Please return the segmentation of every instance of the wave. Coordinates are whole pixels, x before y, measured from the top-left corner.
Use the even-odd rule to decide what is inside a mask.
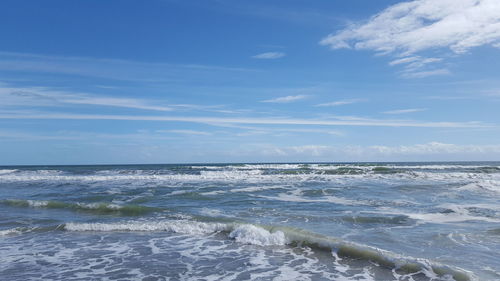
[[[14,229],[10,229],[0,230],[0,236],[8,236],[12,235],[21,234],[22,232],[22,230],[18,228],[12,228]]]
[[[118,223],[67,223],[63,226],[65,230],[83,232],[88,231],[97,232],[126,231],[153,232],[164,231],[182,234],[199,235],[209,235],[217,233],[225,233],[227,237],[239,243],[261,246],[284,246],[301,247],[306,246],[316,250],[332,251],[340,257],[364,260],[395,271],[399,273],[410,274],[421,272],[429,272],[434,276],[444,277],[448,275],[459,281],[473,280],[472,274],[461,269],[430,262],[426,260],[402,256],[377,248],[345,241],[336,238],[314,233],[301,229],[287,227],[258,225],[234,222],[233,223],[203,222],[188,220],[176,220],[174,221],[130,221]]]
[[[73,173],[69,171],[49,170],[10,170],[0,175],[0,183],[34,183],[45,182],[62,184],[67,183],[77,183],[88,184],[105,183],[109,185],[123,185],[132,183],[136,186],[143,184],[165,184],[195,182],[234,182],[257,183],[280,183],[292,181],[338,182],[343,185],[351,181],[381,181],[385,182],[404,181],[417,181],[423,183],[451,183],[463,185],[463,189],[483,190],[499,192],[500,173],[447,171],[443,172],[409,169],[404,169],[399,167],[371,166],[362,168],[352,167],[327,167],[328,169],[305,168],[268,170],[262,169],[232,169],[224,168],[209,170],[200,170],[195,172],[183,173],[160,172],[145,170],[102,170],[84,174]]]
[[[351,168],[364,169],[368,170],[374,167],[405,168],[403,169],[434,169],[438,170],[445,169],[455,169],[492,167],[500,169],[500,166],[494,165],[480,165],[469,163],[460,164],[444,163],[441,164],[437,163],[417,163],[413,164],[405,163],[398,164],[394,163],[354,163],[350,164],[346,163],[315,163],[293,164],[281,163],[283,164],[237,164],[215,165],[182,166],[191,169],[213,170],[220,169],[237,169],[241,170],[258,169],[307,169],[305,168],[314,169],[324,169],[347,168]]]
[[[145,232],[153,232],[164,231],[176,233],[197,235],[206,234],[211,234],[217,232],[226,231],[230,228],[227,224],[221,223],[208,223],[192,221],[189,222],[184,220],[179,220],[175,221],[162,221],[156,222],[146,221],[142,222],[140,221],[120,223],[67,223],[64,225],[64,229],[70,231],[86,231],[103,232],[122,231]]]
[[[346,216],[342,217],[342,220],[348,222],[358,224],[381,224],[398,225],[402,225],[407,224],[411,222],[411,220],[408,216],[402,215],[398,215],[400,216],[393,216],[389,217],[381,216]]]
[[[264,198],[269,200],[273,200],[289,202],[317,203],[331,203],[341,205],[361,206],[362,205],[370,205],[370,203],[364,200],[356,200],[339,197],[333,196],[332,195],[322,196],[321,198],[313,199],[309,198],[305,198],[300,194],[300,190],[296,190],[289,193],[280,193],[276,196],[267,196],[261,195],[257,197]]]
[[[0,169],[0,175],[2,175],[14,173],[18,171],[17,169]]]
[[[347,174],[374,173],[402,173],[410,171],[459,172],[484,173],[500,173],[500,167],[498,163],[458,164],[449,163],[449,164],[426,163],[413,164],[380,163],[326,164],[309,164],[238,164],[216,165],[187,165],[173,166],[169,165],[154,167],[145,166],[123,167],[92,166],[70,167],[56,166],[52,167],[32,167],[24,168],[3,166],[0,170],[0,175],[11,174],[16,174],[26,176],[55,176],[60,175],[73,176],[77,175],[84,176],[114,176],[118,175],[125,176],[168,176],[180,174],[195,175],[205,175],[209,176],[213,172],[228,173],[228,172],[257,174],[264,173],[282,173],[287,174],[304,173]]]
[[[481,192],[485,191],[490,192],[500,192],[500,181],[498,180],[481,180],[483,181],[472,182],[474,183],[469,183],[464,185],[459,188],[461,190],[477,191]]]
[[[120,205],[108,203],[73,203],[57,201],[29,200],[8,199],[2,201],[2,203],[10,206],[55,209],[66,209],[76,211],[83,211],[101,214],[114,214],[132,216],[137,216],[156,211],[159,209],[155,208],[138,205]]]
[[[436,206],[436,209],[428,212],[411,212],[396,208],[381,207],[376,210],[371,210],[370,213],[380,214],[384,216],[393,216],[397,222],[399,218],[403,221],[407,220],[408,221],[413,220],[417,222],[417,224],[427,223],[438,224],[451,224],[467,222],[479,222],[479,221],[491,223],[500,223],[499,211],[500,209],[497,205],[483,204],[464,204],[460,205],[456,204],[442,204]]]
[[[496,228],[488,230],[488,233],[496,235],[500,235],[500,228]]]
[[[194,191],[190,191],[178,190],[170,193],[170,196],[173,196],[179,198],[195,200],[212,200],[213,198],[205,195],[210,195],[212,194],[201,193]]]
[[[237,225],[229,234],[229,237],[235,240],[240,243],[257,245],[264,246],[279,245],[283,245],[287,244],[284,232],[279,230],[272,232],[260,227],[253,225],[249,224]]]
[[[28,233],[37,232],[46,232],[60,230],[64,230],[64,225],[45,225],[45,226],[25,227],[19,227],[1,230],[0,231],[0,236],[13,236],[20,235]]]

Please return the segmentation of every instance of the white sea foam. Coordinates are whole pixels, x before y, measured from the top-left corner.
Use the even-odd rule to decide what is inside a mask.
[[[205,234],[210,234],[223,231],[230,232],[228,236],[239,243],[263,246],[274,245],[286,245],[285,234],[281,231],[271,232],[263,228],[249,224],[239,224],[241,225],[218,223],[209,223],[181,220],[176,221],[144,222],[134,221],[119,223],[67,223],[64,228],[69,231],[89,231],[100,232],[123,231],[146,232],[152,232],[163,231],[182,234],[200,235]]]
[[[218,171],[201,171],[200,174],[200,178],[213,179],[222,179],[226,178],[231,179],[246,177],[249,177],[262,175],[263,172],[260,170],[242,170],[244,171],[238,170],[222,170]]]
[[[500,223],[500,219],[492,218],[488,217],[471,215],[465,206],[459,206],[455,204],[444,204],[438,206],[440,207],[452,210],[451,212],[441,213],[443,212],[421,213],[413,213],[402,210],[384,207],[379,208],[379,211],[370,211],[374,213],[379,213],[391,215],[403,215],[415,220],[417,220],[423,223],[434,223],[439,224],[454,223],[458,223],[470,221],[482,221],[487,222]]]
[[[162,173],[152,174],[147,171],[138,170],[133,173],[127,170],[127,173],[123,173],[119,170],[100,171],[93,174],[82,175],[66,173],[55,170],[19,171],[0,175],[0,182],[38,182],[79,183],[90,184],[106,182],[110,185],[129,185],[138,186],[146,184],[170,184],[193,182],[237,182],[263,184],[290,182],[334,182],[340,184],[350,184],[368,181],[373,182],[387,183],[393,185],[399,182],[414,181],[420,183],[449,183],[462,184],[464,189],[484,189],[499,192],[500,173],[445,172],[412,171],[405,173],[391,173],[387,174],[381,173],[341,174],[330,174],[322,172],[323,166],[315,172],[283,174],[268,174],[259,169],[228,169],[201,171],[197,174],[166,174]]]
[[[19,170],[16,169],[0,169],[0,176],[2,175],[14,173],[15,172]]]
[[[254,277],[275,277],[284,278],[288,276],[304,277],[306,271],[313,276],[321,276],[335,280],[369,280],[373,277],[372,273],[366,270],[358,273],[347,273],[349,268],[341,265],[339,255],[362,259],[367,262],[372,261],[381,265],[398,267],[409,263],[429,272],[424,273],[428,276],[435,276],[438,280],[442,280],[442,271],[452,274],[460,274],[461,271],[441,267],[427,262],[399,256],[376,248],[344,242],[333,238],[296,229],[275,227],[270,230],[268,228],[250,224],[222,223],[211,223],[183,220],[149,221],[136,220],[112,223],[68,223],[63,226],[66,231],[121,232],[159,232],[163,231],[188,235],[177,240],[176,236],[165,236],[163,239],[175,239],[171,242],[162,243],[162,236],[154,235],[156,240],[149,242],[151,250],[155,255],[164,252],[163,247],[175,247],[175,251],[186,257],[188,262],[197,262],[201,256],[225,255],[225,249],[231,245],[219,240],[210,240],[209,236],[215,233],[224,232],[237,243],[260,246],[256,248],[241,247],[231,250],[233,254],[237,254],[244,249],[249,250],[253,253],[258,253],[263,250],[262,246],[281,246],[292,243],[303,245],[300,256],[292,248],[284,247],[274,248],[272,255],[278,254],[274,251],[283,251],[289,261],[276,267],[264,261],[253,259],[246,265],[256,269],[260,268],[272,273],[272,275],[262,275],[256,271]],[[313,253],[308,254],[308,247],[313,245],[317,249],[325,248],[328,252],[334,250],[334,256],[338,265],[338,271],[332,273],[326,272],[314,257]],[[125,256],[130,250],[129,246],[136,247],[131,244],[124,246],[122,242],[116,241],[116,248],[113,243],[107,243],[107,247],[113,247],[114,255]],[[65,256],[65,250],[60,250],[53,262],[61,264],[60,258]],[[72,261],[72,257],[76,252],[76,248],[68,251],[68,261]],[[235,278],[240,273],[230,271],[225,277]],[[193,273],[197,272],[194,267],[186,267],[192,273],[184,277],[193,277]],[[440,271],[433,271],[436,266],[440,267]],[[265,258],[269,255],[262,252]],[[49,256],[47,261],[53,258]],[[439,276],[434,272],[440,272]]]
[[[469,183],[464,185],[459,188],[461,190],[466,190],[480,192],[488,191],[489,192],[500,192],[500,180],[485,179],[480,181]]]
[[[14,235],[22,233],[19,229],[15,228],[12,229],[0,230],[0,236],[5,236]]]
[[[224,190],[219,190],[200,193],[203,195],[217,195],[226,193],[230,192],[231,193],[240,193],[238,192],[245,193],[250,193],[263,191],[267,190],[278,189],[284,189],[283,185],[260,185],[258,186],[253,186],[241,188],[237,188]],[[175,191],[171,193],[173,195],[178,193],[176,192],[181,192],[182,194],[182,191]]]
[[[227,216],[227,215],[223,213],[224,212],[218,209],[208,208],[205,207],[200,210],[200,214],[203,215],[213,217],[220,217]]]
[[[358,245],[354,243],[347,243],[337,239],[314,233],[298,229],[288,228],[275,228],[271,231],[259,226],[251,224],[203,222],[188,220],[167,220],[163,221],[127,221],[119,223],[66,223],[63,228],[68,231],[80,231],[109,232],[119,231],[146,232],[155,232],[164,231],[173,233],[197,235],[205,235],[220,232],[227,232],[229,237],[240,243],[263,246],[276,245],[285,245],[295,242],[313,244],[323,248],[334,249],[344,247],[365,251],[370,251],[384,258],[396,258],[399,257],[386,251],[372,247]]]
[[[304,166],[305,165],[299,164],[244,164],[246,165],[236,166],[231,166],[231,168],[245,170],[264,169],[277,169],[275,170],[282,169],[298,169]]]
[[[46,207],[49,203],[49,201],[39,200],[26,200],[26,201],[30,207]]]
[[[498,223],[500,220],[483,217],[473,216],[467,214],[461,213],[463,214],[457,213],[446,214],[440,213],[408,213],[404,215],[406,215],[410,218],[427,222],[436,223],[454,223],[470,221],[478,221],[493,222]]]
[[[72,203],[68,203],[56,201],[36,200],[24,200],[10,199],[5,201],[6,202],[15,205],[23,205],[35,208],[53,207],[56,208],[72,208],[87,209],[91,210],[96,209],[101,209],[105,208],[111,210],[119,210],[124,208],[125,206],[120,205],[116,204],[104,203],[84,203],[80,202]]]
[[[237,226],[234,230],[230,232],[229,237],[234,239],[240,243],[257,245],[261,246],[278,245],[285,245],[286,243],[285,234],[281,231],[277,231],[272,233],[262,228],[248,224]]]
[[[321,202],[337,204],[342,205],[367,205],[368,203],[364,201],[360,200],[353,200],[345,198],[328,195],[322,196],[319,198],[313,198],[315,199],[305,197],[302,195],[302,191],[299,189],[295,189],[288,193],[280,193],[276,196],[265,196],[263,195],[258,197],[274,200],[284,201],[291,202],[299,202],[316,203]]]
[[[100,209],[104,207],[107,209],[112,210],[118,210],[123,209],[123,206],[116,204],[98,203],[81,203],[79,202],[75,205],[83,209],[91,209],[89,210],[96,209]]]
[[[64,228],[69,231],[91,231],[100,232],[123,231],[150,232],[164,231],[183,234],[192,234],[194,235],[209,234],[222,231],[226,231],[230,228],[227,224],[219,223],[208,223],[180,220],[179,220],[177,221],[172,221],[146,222],[134,221],[119,223],[67,223]]]

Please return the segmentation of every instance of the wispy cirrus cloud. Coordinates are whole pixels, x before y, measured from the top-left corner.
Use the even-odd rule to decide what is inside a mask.
[[[186,81],[186,79],[211,79],[230,73],[234,75],[243,74],[250,72],[259,72],[259,70],[246,68],[230,67],[215,65],[191,64],[178,64],[159,62],[145,62],[130,60],[89,57],[64,56],[9,52],[0,51],[0,71],[8,71],[36,73],[48,73],[108,79],[131,82],[129,81],[144,83],[162,83],[176,81]]]
[[[451,73],[448,69],[444,68],[440,68],[440,69],[427,70],[423,71],[407,70],[406,70],[402,72],[402,77],[407,78],[423,78],[431,76],[433,76],[450,75]]]
[[[308,95],[290,95],[288,96],[280,97],[272,99],[264,100],[260,102],[269,103],[287,103],[294,102],[296,101],[305,99],[309,97]]]
[[[21,131],[8,131],[0,130],[0,136],[3,140],[26,141],[38,141],[65,140],[69,141],[86,140],[90,140],[94,141],[108,139],[112,139],[126,142],[133,141],[139,141],[143,142],[146,140],[173,140],[174,138],[158,134],[154,134],[147,132],[125,133],[118,134],[108,133],[100,133],[80,131],[63,131],[40,133]]]
[[[428,109],[426,108],[411,108],[409,109],[402,109],[386,111],[385,111],[381,113],[388,114],[402,114],[418,112],[426,111]]]
[[[155,132],[164,133],[170,133],[186,135],[192,135],[203,136],[207,136],[212,135],[212,133],[204,131],[190,130],[180,129],[176,129],[178,130],[158,130]]]
[[[318,104],[315,106],[320,107],[332,107],[351,104],[362,102],[367,100],[363,99],[349,99],[347,100],[342,100],[330,102]]]
[[[409,78],[420,78],[435,75],[449,74],[448,70],[441,65],[443,58],[425,57],[415,54],[437,50],[447,50],[456,55],[465,53],[475,47],[487,45],[498,48],[500,47],[500,2],[496,0],[414,0],[393,5],[372,17],[367,22],[353,24],[338,32],[327,36],[321,40],[320,44],[328,46],[333,49],[345,48],[359,50],[372,50],[382,55],[391,55],[397,57],[388,64],[405,66],[401,76]]]
[[[10,87],[5,84],[0,84],[0,98],[3,100],[0,106],[33,106],[31,107],[47,106],[80,105],[100,106],[128,108],[159,111],[171,111],[173,107],[158,105],[153,102],[134,98],[119,97],[101,96],[84,93],[75,93],[68,91],[56,90],[44,87]]]
[[[113,96],[90,93],[76,92],[62,88],[30,86],[19,87],[0,82],[0,108],[17,107],[28,107],[32,108],[53,106],[58,107],[66,107],[78,105],[85,106],[89,108],[97,106],[100,107],[107,107],[126,108],[157,111],[200,111],[229,114],[241,114],[251,112],[251,110],[245,109],[229,109],[224,105],[179,104],[166,104],[165,100],[135,98],[123,96]]]
[[[210,125],[221,127],[237,129],[245,130],[243,131],[245,132],[239,133],[239,136],[250,135],[261,135],[266,134],[270,135],[278,133],[279,134],[307,133],[314,134],[323,134],[337,136],[345,136],[344,132],[338,130],[318,128],[288,127],[268,127],[260,126],[262,127],[252,126],[246,126],[235,124],[228,124],[224,123],[220,124],[215,123]]]
[[[287,55],[283,52],[264,52],[266,53],[262,53],[252,56],[252,58],[259,59],[278,59],[286,56]]]
[[[367,119],[356,117],[344,117],[342,116],[332,119],[279,118],[242,117],[241,118],[221,117],[185,116],[162,116],[140,115],[118,115],[96,114],[78,114],[66,113],[44,112],[32,113],[34,112],[17,112],[13,111],[5,112],[0,112],[0,119],[41,119],[56,120],[60,119],[75,120],[105,120],[128,121],[144,121],[167,122],[184,122],[206,124],[247,124],[270,125],[306,125],[329,126],[355,126],[378,127],[412,127],[435,128],[490,128],[496,126],[475,121],[467,122],[432,122],[424,121],[402,120]]]

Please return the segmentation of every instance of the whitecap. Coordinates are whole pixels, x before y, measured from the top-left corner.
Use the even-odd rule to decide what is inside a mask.
[[[240,243],[247,244],[257,245],[261,246],[280,245],[285,245],[286,243],[285,234],[281,231],[271,232],[262,228],[248,224],[237,226],[234,230],[230,232],[229,237]]]

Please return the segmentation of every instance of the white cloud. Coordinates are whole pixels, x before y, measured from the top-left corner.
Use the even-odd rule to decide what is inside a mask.
[[[421,68],[428,64],[439,62],[442,58],[423,58],[414,54],[428,50],[447,49],[456,54],[462,54],[475,47],[486,45],[500,47],[500,1],[496,0],[417,0],[396,4],[371,17],[367,22],[352,25],[334,34],[329,35],[320,41],[321,45],[326,45],[333,49],[348,48],[359,50],[373,50],[380,54],[391,54],[398,58],[389,63],[392,65],[412,63],[414,68]],[[411,77],[421,77],[444,74],[444,70],[436,71],[429,71]]]
[[[431,76],[446,75],[447,75],[451,74],[449,70],[447,69],[433,69],[435,70],[417,71],[411,71],[413,70],[406,71],[402,73],[402,76],[406,78],[423,78]]]
[[[32,133],[33,132],[13,131],[4,131],[0,130],[0,137],[4,139],[9,139],[19,141],[31,141],[54,140],[68,140],[72,141],[81,140],[86,140],[95,141],[105,139],[113,139],[125,142],[134,141],[141,141],[141,142],[153,140],[173,140],[173,138],[147,132],[143,132],[123,134],[101,133],[90,132],[74,131],[60,131],[42,134]]]
[[[231,73],[233,75],[245,75],[249,73],[256,73],[260,70],[246,68],[228,67],[213,65],[157,63],[136,61],[130,60],[84,57],[53,56],[36,54],[8,52],[0,51],[0,70],[4,71],[8,71],[38,73],[47,73],[93,77],[103,78],[117,80],[131,81],[143,83],[162,83],[176,81],[186,81],[186,79],[204,80],[206,79],[211,80],[220,76],[227,77],[223,74]]]
[[[153,102],[132,98],[112,97],[100,96],[83,93],[76,93],[65,91],[55,90],[42,87],[2,87],[0,84],[0,96],[3,106],[11,105],[20,106],[58,106],[63,104],[84,105],[91,105],[115,107],[129,108],[159,111],[169,111],[173,109],[166,106],[154,105]]]
[[[493,45],[500,44],[500,2],[496,0],[415,0],[417,1],[404,2],[391,6],[373,17],[366,23],[359,25],[354,25],[336,34],[331,34],[322,40],[321,44],[328,45],[334,49],[342,48],[371,49],[384,53],[398,52],[406,55],[431,48],[442,47],[450,48],[454,53],[463,53],[474,47],[489,44]]]
[[[123,97],[116,97],[106,96],[88,93],[74,92],[67,90],[49,87],[20,87],[10,86],[9,84],[0,82],[0,109],[11,106],[22,107],[34,107],[61,106],[75,105],[98,106],[128,108],[157,111],[203,111],[230,114],[239,114],[251,112],[250,110],[242,109],[226,109],[224,105],[209,105],[187,104],[166,104],[160,100]]]
[[[203,131],[189,130],[159,130],[156,132],[165,133],[171,133],[189,135],[201,135],[205,136],[212,135],[211,133]]]
[[[440,58],[424,58],[416,57],[418,58],[414,61],[409,63],[405,66],[407,70],[418,69],[428,65],[428,64],[440,62],[444,59]]]
[[[378,145],[366,146],[353,145],[343,146],[313,145],[292,146],[278,147],[270,145],[261,146],[257,151],[249,153],[259,154],[268,157],[284,157],[288,159],[305,159],[309,161],[394,161],[405,159],[412,159],[416,160],[421,159],[433,160],[460,159],[485,159],[485,157],[494,158],[500,156],[500,144],[486,145],[464,145],[450,144],[438,142],[429,142],[429,143],[409,145],[391,146]]]
[[[294,96],[288,96],[280,97],[273,99],[265,100],[261,102],[270,103],[287,103],[296,101],[304,99],[308,97],[307,95],[296,95]]]
[[[389,63],[389,65],[396,65],[408,63],[414,62],[420,59],[420,57],[416,56],[412,56],[410,57],[406,57],[394,60]]]
[[[426,111],[428,109],[424,108],[413,108],[411,109],[406,109],[392,110],[383,112],[381,113],[388,114],[401,114],[410,113]]]
[[[304,129],[282,128],[253,128],[248,131],[242,133],[238,133],[237,136],[263,135],[284,136],[290,136],[290,134],[298,133],[302,134],[306,133],[307,134],[323,134],[340,137],[345,135],[344,133],[336,130],[320,129]]]
[[[500,145],[463,145],[449,144],[437,142],[429,142],[431,143],[413,145],[407,146],[372,146],[368,147],[369,150],[376,153],[391,154],[444,154],[467,153],[500,153]]]
[[[252,58],[259,59],[276,59],[281,58],[285,56],[286,56],[286,54],[282,52],[266,52],[264,53],[263,53],[252,56]]]
[[[246,135],[265,134],[274,134],[278,133],[281,134],[286,133],[284,134],[291,133],[314,133],[331,135],[340,136],[345,136],[345,133],[341,131],[329,129],[323,129],[299,128],[293,127],[295,128],[275,127],[265,127],[245,126],[234,124],[225,124],[227,123],[220,124],[214,123],[209,125],[228,128],[233,128],[237,129],[246,130],[245,132],[237,135],[243,135],[248,134]]]
[[[401,76],[407,78],[422,78],[430,76],[442,75],[446,75],[450,74],[449,70],[445,68],[440,68],[436,69],[436,63],[442,62],[444,60],[441,58],[427,58],[419,56],[406,56],[408,57],[398,58],[388,63],[392,66],[398,65],[402,65],[405,69],[401,72]]]
[[[315,106],[322,107],[331,107],[344,105],[356,103],[364,101],[363,99],[351,99],[347,100],[343,100],[331,102],[326,103],[318,104]]]
[[[309,119],[287,118],[265,118],[251,117],[241,118],[219,117],[209,117],[171,116],[118,115],[93,114],[52,113],[54,112],[40,113],[15,112],[12,111],[4,113],[0,112],[0,119],[51,119],[55,120],[59,119],[78,120],[106,120],[131,121],[185,122],[207,124],[249,124],[272,125],[307,125],[330,126],[356,126],[379,127],[414,127],[437,128],[490,128],[494,126],[478,122],[428,122],[405,120],[394,120],[368,119],[348,117],[339,117],[335,120],[327,119]]]

